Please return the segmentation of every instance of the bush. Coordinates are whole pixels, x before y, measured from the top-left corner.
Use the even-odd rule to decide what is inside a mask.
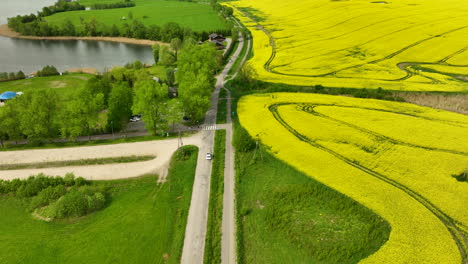
[[[43,69],[38,71],[37,74],[37,76],[42,77],[46,76],[50,76],[59,75],[59,73],[56,67],[47,65]]]
[[[244,128],[239,125],[238,124],[235,128],[233,141],[233,145],[237,151],[244,152],[246,152],[254,150],[256,146],[256,142],[253,139]]]
[[[74,185],[80,187],[78,186],[83,186],[88,184],[88,183],[83,177],[79,177],[74,180]]]
[[[175,156],[175,160],[180,161],[184,161],[190,158],[192,154],[197,152],[198,150],[198,148],[194,146],[185,146],[176,151]]]
[[[79,188],[72,188],[70,191],[48,207],[44,212],[45,216],[52,218],[58,218],[58,219],[70,217],[78,217],[83,216],[90,213],[98,210],[104,207],[106,200],[104,194],[93,189],[87,186]]]
[[[75,178],[74,174],[70,173],[67,173],[63,179],[65,186],[73,186],[75,183]]]
[[[31,209],[33,209],[41,207],[48,205],[53,202],[60,198],[61,196],[65,195],[67,191],[65,187],[66,186],[60,185],[54,187],[50,186],[43,190],[36,196],[33,198],[30,205]]]

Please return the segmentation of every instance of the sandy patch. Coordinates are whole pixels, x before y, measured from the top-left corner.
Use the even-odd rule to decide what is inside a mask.
[[[92,68],[88,67],[89,68],[72,68],[67,70],[68,72],[73,73],[81,73],[94,74],[98,74],[98,70],[96,68]],[[76,76],[74,77],[82,79],[86,80],[89,78],[82,76]]]
[[[50,81],[49,84],[50,87],[53,88],[62,88],[66,87],[67,84],[65,82],[61,81]]]
[[[97,165],[61,167],[55,168],[29,169],[0,171],[0,179],[9,180],[17,178],[23,179],[41,173],[53,176],[63,176],[67,173],[72,172],[78,177],[83,177],[90,180],[103,180],[118,179],[136,177],[146,174],[155,173],[161,175],[161,183],[166,180],[168,166],[171,157],[178,147],[178,138],[173,139],[149,141],[145,142],[127,143],[109,145],[67,148],[27,150],[0,152],[0,164],[38,163],[43,162],[88,159],[94,159],[104,157],[109,157],[154,155],[158,158],[152,160],[140,162]],[[184,145],[192,145],[201,146],[202,139],[201,132],[192,136],[183,139]]]
[[[48,37],[28,36],[24,36],[14,31],[8,27],[9,26],[5,24],[0,26],[0,36],[8,37],[13,38],[27,39],[44,40],[90,40],[97,41],[116,42],[128,44],[132,44],[141,45],[151,46],[156,44],[169,46],[169,44],[164,42],[149,40],[139,39],[120,37],[78,37],[68,36]]]

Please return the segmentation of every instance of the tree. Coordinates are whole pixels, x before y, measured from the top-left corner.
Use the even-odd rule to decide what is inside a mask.
[[[160,49],[160,53],[159,57],[160,61],[161,64],[167,66],[174,64],[176,60],[175,59],[174,55],[169,49],[169,47],[165,46],[161,46]]]
[[[20,71],[16,74],[16,78],[19,79],[25,79],[25,74],[21,71]]]
[[[170,68],[167,68],[166,71],[166,77],[167,83],[169,86],[173,86],[175,83],[175,76],[174,69]]]
[[[120,32],[118,28],[115,24],[113,24],[110,30],[110,35],[114,37],[120,36]]]
[[[70,21],[72,20],[66,19],[63,26],[63,34],[66,35],[71,36],[75,36],[76,34],[76,30],[74,24]]]
[[[125,127],[132,113],[131,108],[132,108],[133,96],[132,88],[125,82],[121,82],[114,85],[111,92],[109,97],[108,118],[108,123],[107,125],[108,131],[113,130],[118,131]]]
[[[62,119],[61,130],[62,137],[67,137],[74,140],[77,136],[84,135],[90,136],[93,128],[97,126],[99,119],[99,112],[103,109],[104,101],[104,95],[101,93],[94,94],[91,90],[84,87],[77,91],[75,99],[68,103]]]
[[[159,61],[160,49],[160,45],[156,44],[152,46],[153,58],[154,56],[155,63],[156,65]]]
[[[183,107],[182,102],[178,99],[172,99],[170,100],[169,100],[165,109],[166,109],[165,114],[168,125],[172,125],[173,130],[174,128],[175,124],[179,123],[182,121],[185,114],[183,110]]]
[[[22,138],[22,134],[20,129],[19,107],[17,101],[17,99],[13,99],[8,102],[3,108],[1,112],[2,112],[2,119],[1,117],[2,123],[1,128],[3,132],[4,133],[8,135],[8,139],[15,141],[16,141]]]
[[[137,60],[133,63],[133,68],[137,70],[141,69],[142,67],[143,69],[143,65],[141,61]]]
[[[170,45],[170,46],[174,52],[175,59],[177,62],[178,52],[182,47],[182,42],[179,38],[175,38],[171,40]]]
[[[166,103],[168,100],[168,89],[166,85],[162,85],[156,82],[148,80],[140,81],[135,83],[136,94],[135,95],[135,102],[132,108],[134,114],[141,114],[146,128],[154,135],[156,135],[158,131],[163,130],[163,131],[167,130],[167,121],[162,114],[164,113],[164,109],[167,108]]]
[[[18,103],[20,108],[19,110],[20,128],[22,132],[31,142],[36,143],[41,140],[56,136],[56,124],[57,108],[58,94],[53,90],[49,89],[47,90],[40,90],[25,94],[15,99]]]

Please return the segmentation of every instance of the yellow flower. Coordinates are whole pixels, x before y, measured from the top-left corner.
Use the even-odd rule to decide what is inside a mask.
[[[363,261],[363,263],[460,263],[461,257],[457,245],[448,228],[456,233],[468,227],[468,185],[457,181],[452,175],[462,173],[468,160],[468,116],[402,103],[324,95],[288,93],[250,95],[240,99],[238,109],[240,122],[251,135],[257,135],[262,143],[270,147],[273,154],[311,177],[348,196],[379,214],[390,223],[392,230],[389,241],[377,252]],[[451,221],[458,224],[447,224]]]

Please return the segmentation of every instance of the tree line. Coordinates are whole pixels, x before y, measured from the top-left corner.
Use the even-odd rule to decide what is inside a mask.
[[[184,117],[192,124],[200,123],[210,105],[210,98],[215,82],[213,75],[221,65],[222,57],[211,42],[199,46],[193,38],[184,42],[174,39],[171,50],[166,46],[154,47],[158,52],[157,63],[166,67],[167,82],[155,81],[150,73],[143,67],[142,63],[138,61],[125,67],[117,67],[101,75],[94,76],[87,81],[86,85],[76,90],[71,99],[65,102],[54,89],[45,89],[32,91],[8,101],[0,110],[0,118],[2,122],[0,129],[0,143],[6,140],[16,141],[26,139],[32,144],[59,137],[73,140],[80,136],[89,136],[102,133],[116,132],[125,129],[129,119],[134,114],[141,114],[146,127],[151,134],[165,134],[176,124],[181,122]],[[168,86],[178,85],[179,98],[170,98]],[[175,62],[179,70],[175,73]]]
[[[8,18],[8,26],[12,29],[24,35],[37,36],[96,36],[125,37],[141,39],[146,39],[167,42],[174,38],[178,38],[182,40],[190,38],[198,40],[208,39],[208,35],[213,31],[204,31],[194,32],[191,28],[183,27],[179,24],[175,22],[169,22],[162,25],[151,25],[147,26],[137,19],[133,20],[133,15],[129,12],[129,19],[134,21],[130,23],[125,23],[120,27],[114,24],[111,26],[98,22],[95,17],[87,19],[80,17],[80,25],[76,25],[68,19],[64,21],[61,25],[53,25],[44,20],[43,17],[59,12],[63,12],[68,10],[83,10],[84,7],[75,2],[69,3],[61,0],[52,7],[46,7],[36,15],[33,14]],[[214,9],[225,17],[232,15],[232,8],[226,7],[216,4]],[[218,34],[229,35],[233,26],[231,22],[226,19],[227,28],[215,30]],[[101,7],[110,7],[116,5],[128,5],[134,2],[120,2],[122,3],[104,4],[95,4]]]
[[[124,8],[133,7],[136,5],[135,2],[129,1],[130,0],[125,0],[125,1],[113,3],[97,3],[90,6],[90,8],[94,10],[107,9]]]
[[[5,72],[0,72],[0,81],[8,81],[24,79],[26,78],[25,74],[21,71],[20,71],[16,73],[14,72],[9,72],[11,73]]]

